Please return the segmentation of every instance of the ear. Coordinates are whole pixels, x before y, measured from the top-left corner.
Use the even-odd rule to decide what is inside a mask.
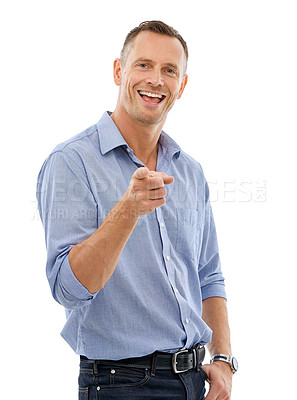
[[[185,74],[184,78],[183,79],[180,87],[179,92],[177,99],[180,99],[182,95],[186,85],[188,81],[188,75]]]
[[[120,86],[121,82],[122,71],[122,67],[120,59],[116,58],[113,65],[113,71],[114,81],[117,86]]]

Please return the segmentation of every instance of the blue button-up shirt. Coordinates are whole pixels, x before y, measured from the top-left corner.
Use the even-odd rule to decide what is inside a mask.
[[[113,275],[102,290],[92,295],[76,278],[69,263],[68,254],[73,246],[89,237],[100,225],[107,214],[125,193],[135,169],[144,165],[133,153],[110,117],[110,113],[106,112],[97,124],[56,147],[44,163],[38,177],[37,194],[40,215],[44,226],[47,250],[47,275],[54,298],[66,308],[66,324],[61,334],[76,353],[95,359],[118,359],[142,356],[156,351],[173,352],[181,348],[188,348],[196,343],[207,344],[211,339],[211,330],[202,319],[202,300],[214,296],[225,297],[224,279],[221,272],[216,234],[209,198],[208,186],[199,163],[183,152],[179,146],[162,130],[159,142],[157,169],[175,177],[175,182],[166,187],[167,191],[166,204],[150,214],[141,216],[122,253]]]

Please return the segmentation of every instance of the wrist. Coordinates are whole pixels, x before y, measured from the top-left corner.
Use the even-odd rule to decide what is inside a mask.
[[[216,361],[212,363],[211,364],[211,365],[216,367],[220,369],[221,371],[225,371],[223,372],[228,375],[233,376],[234,374],[231,369],[229,365],[227,363],[220,361]]]
[[[233,374],[238,371],[238,362],[236,358],[230,355],[220,354],[216,354],[211,358],[210,363],[217,363],[224,364],[230,368]]]
[[[134,201],[131,200],[127,194],[128,193],[125,193],[120,200],[117,205],[117,211],[125,221],[129,220],[133,223],[137,222],[141,215],[141,214],[137,208]]]

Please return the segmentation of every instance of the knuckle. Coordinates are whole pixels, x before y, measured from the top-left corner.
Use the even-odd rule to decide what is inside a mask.
[[[158,191],[157,196],[157,198],[161,198],[165,197],[166,194],[164,189],[162,188],[161,187]]]
[[[222,381],[217,381],[216,386],[219,391],[220,389],[220,393],[221,391],[222,393],[225,388],[224,382]]]
[[[144,208],[148,210],[152,208],[152,206],[151,201],[147,200],[143,200],[142,205]]]
[[[159,177],[158,179],[158,183],[160,187],[164,187],[164,182],[162,178],[163,177]]]
[[[160,201],[160,205],[158,206],[163,206],[166,202],[165,198],[162,198]]]
[[[158,188],[163,186],[164,185],[163,180],[161,177],[157,177],[153,178],[151,182],[152,184],[152,186],[157,187],[158,187]]]

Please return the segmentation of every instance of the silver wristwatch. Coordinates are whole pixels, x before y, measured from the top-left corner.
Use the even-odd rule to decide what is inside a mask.
[[[216,354],[211,358],[210,363],[212,363],[216,361],[222,361],[228,363],[233,373],[234,373],[238,371],[238,362],[236,358],[230,355],[220,354]]]

